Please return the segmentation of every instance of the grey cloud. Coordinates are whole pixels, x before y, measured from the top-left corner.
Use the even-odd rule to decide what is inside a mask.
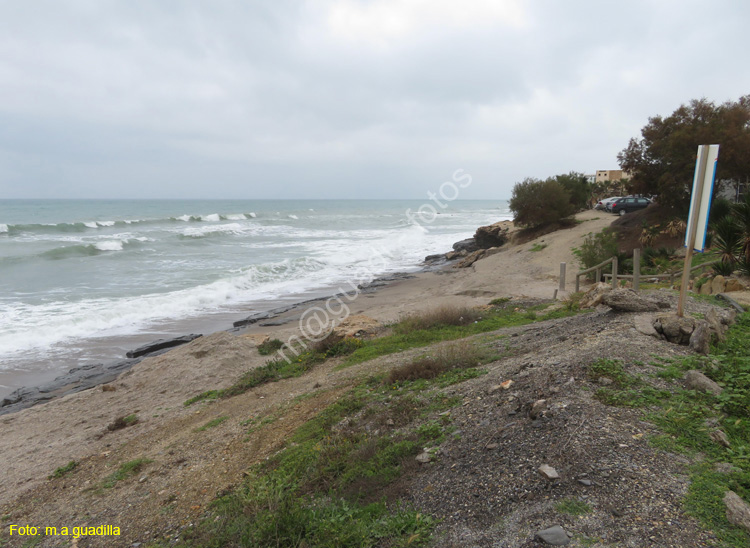
[[[616,167],[616,154],[653,114],[667,114],[680,104],[702,95],[721,102],[749,92],[750,78],[730,58],[744,49],[742,27],[750,8],[727,1],[713,4],[710,17],[699,16],[699,2],[522,2],[525,17],[521,24],[479,20],[463,25],[433,19],[390,37],[342,36],[329,24],[332,5],[369,6],[385,2],[276,1],[272,3],[216,2],[5,2],[0,4],[0,197],[169,197],[177,192],[184,197],[420,197],[461,166],[476,178],[466,198],[509,196],[513,183],[525,177]],[[389,3],[395,11],[414,2]],[[367,23],[362,32],[375,32]],[[468,0],[461,9],[476,5]]]

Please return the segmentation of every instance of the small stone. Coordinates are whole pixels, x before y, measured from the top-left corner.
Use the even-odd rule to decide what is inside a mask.
[[[494,385],[489,389],[488,394],[492,394],[501,390],[502,388],[502,386],[498,384],[499,385]]]
[[[636,330],[645,335],[650,336],[657,338],[660,338],[659,334],[654,327],[654,319],[652,315],[639,315],[634,318],[634,326]]]
[[[688,388],[698,391],[710,393],[718,396],[722,393],[723,389],[715,382],[707,377],[699,371],[695,370],[691,370],[686,373],[685,378],[686,384]]]
[[[536,533],[536,537],[537,537],[544,542],[551,545],[566,545],[570,543],[570,539],[564,529],[561,526],[557,525],[543,530]]]
[[[510,379],[508,379],[500,384],[500,387],[505,390],[508,390],[514,383],[514,381]]]
[[[546,464],[543,464],[538,468],[538,472],[549,481],[559,479],[559,475],[557,471],[552,467]]]
[[[707,321],[698,321],[689,339],[689,347],[696,352],[704,355],[708,355],[710,349],[710,345],[712,337],[712,330]]]
[[[140,476],[139,483],[145,483],[143,482],[147,481],[148,477],[149,476],[145,475],[141,477]]]
[[[535,402],[532,406],[529,412],[529,415],[532,420],[536,420],[547,408],[547,403],[545,399],[540,399]]]
[[[725,432],[719,429],[710,432],[709,437],[715,442],[727,448],[731,447],[731,444]]]
[[[732,491],[726,491],[723,501],[726,507],[726,512],[728,521],[750,533],[750,506],[740,497]]]
[[[414,459],[423,464],[428,463],[432,460],[432,456],[433,455],[428,452],[423,452],[421,453],[415,457],[416,458]]]
[[[386,425],[389,426],[394,426],[395,424],[395,422],[391,419],[390,418],[386,421]]]
[[[493,450],[498,448],[500,444],[496,443],[490,443],[485,446],[485,448],[488,450]]]
[[[610,378],[605,376],[602,376],[597,380],[598,384],[602,385],[603,386],[607,386],[612,385],[614,381]]]
[[[591,480],[587,479],[580,479],[576,480],[581,484],[588,487],[589,485],[590,487],[593,483]]]

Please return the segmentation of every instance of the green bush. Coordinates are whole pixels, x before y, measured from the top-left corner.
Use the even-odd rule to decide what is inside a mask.
[[[549,224],[571,215],[576,211],[571,202],[570,192],[554,179],[550,178],[544,181],[532,178],[527,178],[523,182],[515,184],[509,206],[514,215],[514,223],[519,226],[534,227]]]
[[[618,269],[619,273],[625,273],[632,272],[632,259],[623,254],[618,251],[617,236],[615,232],[608,228],[604,228],[601,232],[596,234],[590,233],[585,237],[581,247],[573,250],[579,261],[583,269],[590,268],[614,256],[618,256]],[[590,278],[594,275],[589,274]]]

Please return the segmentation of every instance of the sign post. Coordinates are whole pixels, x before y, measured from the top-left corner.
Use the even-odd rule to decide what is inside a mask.
[[[719,150],[719,144],[713,145],[700,145],[698,148],[693,186],[685,240],[686,252],[677,313],[680,318],[684,315],[684,304],[689,283],[693,252],[695,251],[702,252],[705,247],[705,242]]]

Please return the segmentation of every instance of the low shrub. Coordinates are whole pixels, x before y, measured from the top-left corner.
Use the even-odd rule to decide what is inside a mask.
[[[394,326],[395,333],[403,334],[419,330],[427,330],[435,327],[450,326],[460,326],[469,324],[474,322],[481,318],[481,314],[479,310],[466,307],[461,307],[445,305],[422,313],[411,314],[405,317]]]

